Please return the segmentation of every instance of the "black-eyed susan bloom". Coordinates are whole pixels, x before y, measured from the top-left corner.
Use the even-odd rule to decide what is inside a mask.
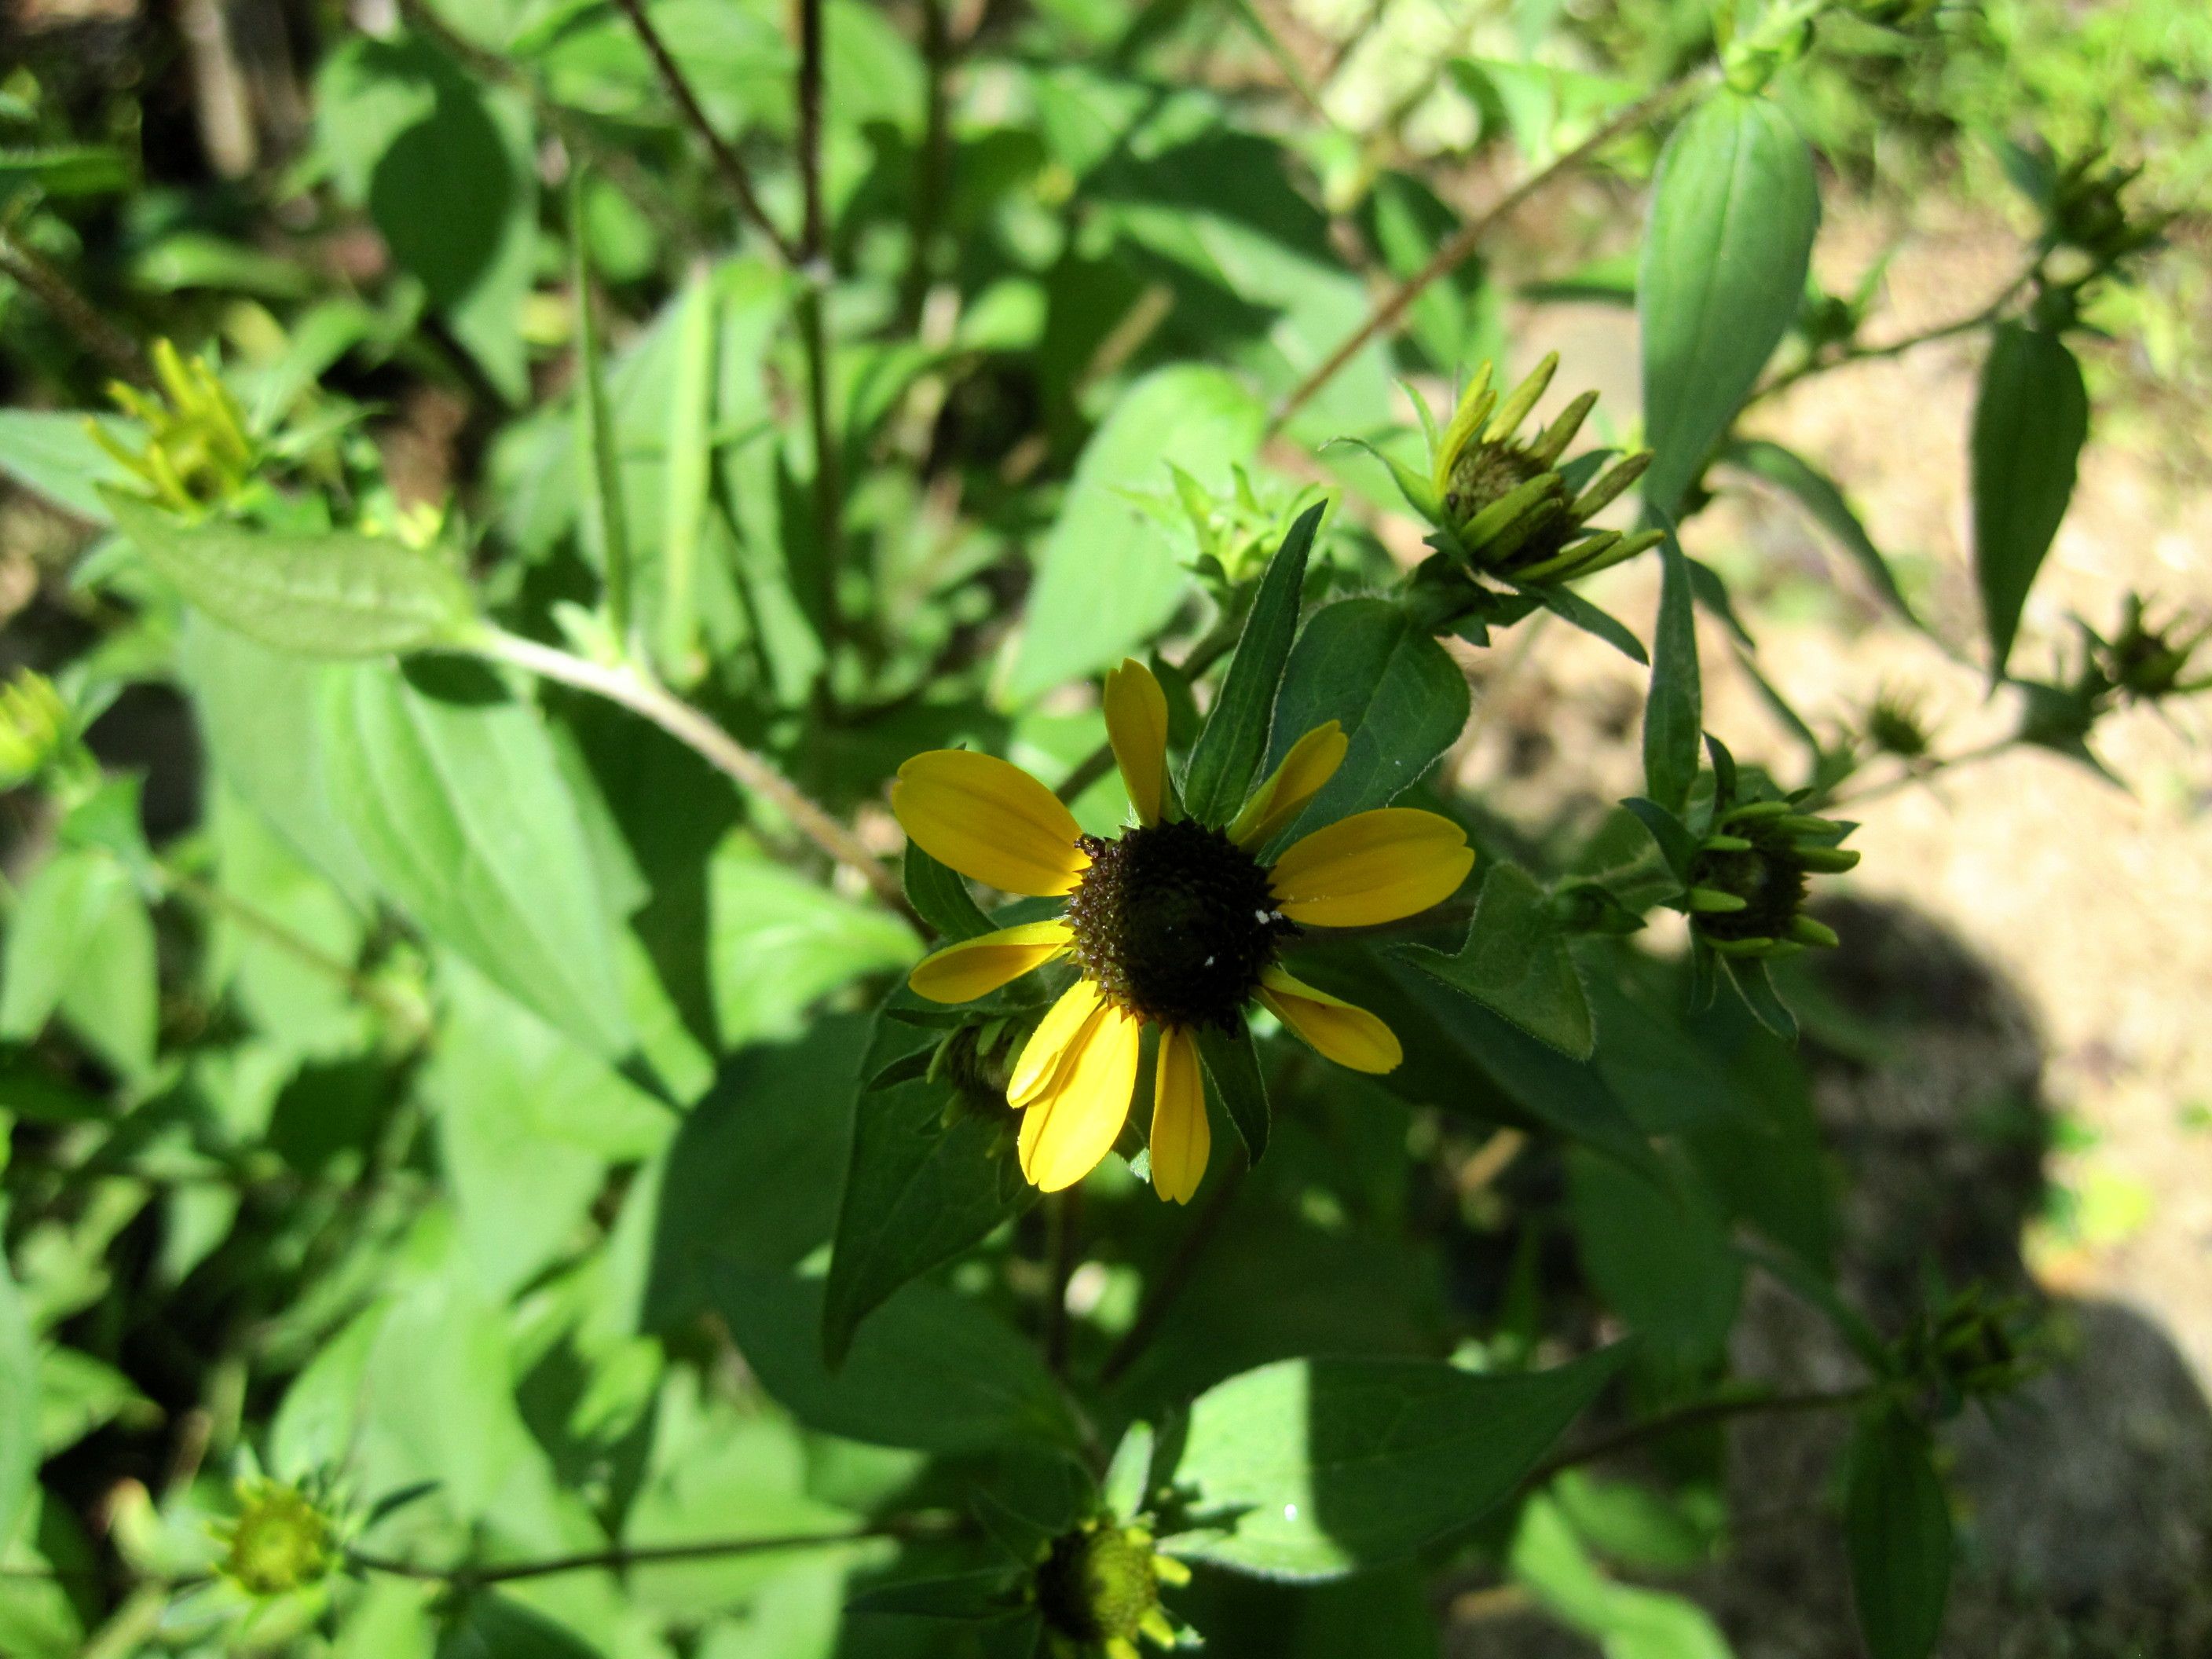
[[[1201,1180],[1212,1145],[1197,1035],[1205,1027],[1234,1030],[1255,1001],[1324,1056],[1359,1072],[1388,1073],[1401,1062],[1401,1044],[1381,1018],[1292,977],[1278,958],[1304,928],[1372,926],[1417,914],[1452,894],[1474,860],[1460,826],[1431,811],[1386,807],[1361,812],[1303,836],[1267,866],[1258,856],[1310,803],[1342,763],[1348,743],[1334,720],[1304,735],[1225,823],[1185,817],[1167,774],[1167,700],[1148,668],[1131,659],[1108,676],[1104,701],[1109,736],[1137,822],[1116,838],[1086,836],[1053,792],[1008,762],[969,750],[931,750],[905,763],[892,792],[893,811],[916,845],[952,870],[1011,894],[1066,898],[1063,915],[960,941],[924,959],[909,978],[915,993],[942,1003],[969,1001],[1055,961],[1072,960],[1079,975],[1048,1012],[1016,1059],[1006,1097],[1023,1115],[1018,1146],[1024,1176],[1047,1192],[1081,1181],[1110,1151],[1127,1117],[1139,1072],[1143,1029],[1158,1030],[1150,1143],[1153,1182],[1162,1198],[1187,1202]]]

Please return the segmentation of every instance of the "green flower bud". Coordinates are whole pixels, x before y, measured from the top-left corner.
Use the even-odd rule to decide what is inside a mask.
[[[312,1499],[296,1487],[264,1479],[242,1480],[236,1490],[240,1508],[234,1519],[216,1534],[227,1550],[216,1570],[252,1596],[279,1596],[319,1582],[333,1570],[337,1560],[333,1524]]]
[[[1103,1653],[1109,1659],[1133,1659],[1140,1636],[1165,1649],[1176,1645],[1176,1632],[1159,1602],[1159,1585],[1188,1583],[1188,1570],[1178,1562],[1156,1553],[1150,1532],[1102,1516],[1054,1540],[1036,1578],[1038,1605],[1051,1635],[1082,1653]]]
[[[85,422],[94,441],[149,489],[151,498],[172,511],[194,517],[238,495],[252,483],[262,457],[246,431],[243,410],[204,357],[183,358],[167,338],[155,341],[151,355],[161,392],[152,397],[119,381],[110,386],[109,395],[117,406],[144,425],[148,438],[135,452],[96,422]]]
[[[23,670],[0,690],[0,789],[15,788],[32,780],[46,767],[70,738],[73,723],[70,710],[49,680],[33,671]]]
[[[1688,892],[1675,903],[1687,914],[1696,937],[1723,955],[1747,957],[1778,956],[1809,946],[1832,947],[1839,941],[1832,929],[1802,913],[1811,875],[1850,870],[1860,860],[1857,854],[1834,845],[1852,826],[1793,811],[1787,802],[1769,800],[1723,807],[1690,865]]]

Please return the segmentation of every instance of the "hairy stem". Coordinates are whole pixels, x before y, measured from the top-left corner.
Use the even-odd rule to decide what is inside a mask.
[[[840,1545],[877,1539],[940,1536],[954,1529],[950,1525],[924,1522],[919,1517],[891,1520],[872,1526],[846,1530],[705,1540],[690,1543],[611,1549],[494,1565],[442,1567],[386,1558],[356,1550],[347,1551],[347,1563],[357,1571],[380,1573],[469,1588],[591,1570],[619,1570],[642,1565]]]
[[[908,904],[897,878],[849,829],[792,784],[770,762],[732,737],[696,707],[675,696],[635,664],[611,665],[597,662],[495,629],[488,629],[471,643],[480,653],[544,678],[605,697],[646,718],[693,750],[742,788],[773,805],[803,836],[833,860],[857,872],[878,900],[927,937],[928,931]]]
[[[1537,1490],[1565,1470],[1608,1459],[1685,1430],[1745,1416],[1850,1409],[1884,1394],[1889,1384],[1870,1383],[1850,1389],[1752,1395],[1708,1401],[1674,1410],[1602,1435],[1578,1447],[1568,1449],[1540,1463],[1521,1483],[1523,1491]]]
[[[0,230],[0,271],[37,297],[88,353],[100,361],[111,373],[137,386],[151,384],[151,375],[136,343],[112,324],[45,257],[5,230]]]
[[[659,77],[684,120],[704,140],[715,167],[744,216],[752,222],[787,264],[800,264],[796,250],[766,213],[742,160],[707,118],[689,82],[643,9],[641,0],[614,0],[647,52]]]
[[[1466,223],[1419,272],[1403,281],[1378,303],[1362,324],[1276,406],[1267,428],[1269,436],[1275,434],[1373,339],[1391,327],[1424,292],[1474,254],[1491,231],[1560,175],[1577,167],[1617,139],[1654,119],[1688,92],[1709,81],[1717,71],[1710,66],[1675,81],[1629,106],[1579,144],[1559,156],[1515,186],[1491,207]]]

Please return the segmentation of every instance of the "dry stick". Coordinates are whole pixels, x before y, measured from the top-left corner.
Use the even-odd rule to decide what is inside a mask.
[[[1275,434],[1370,341],[1391,327],[1425,291],[1473,256],[1490,231],[1562,173],[1573,168],[1620,137],[1648,122],[1714,72],[1710,67],[1682,78],[1632,104],[1582,143],[1534,173],[1465,226],[1417,274],[1401,283],[1330,356],[1280,402],[1270,419],[1266,435]]]
[[[1205,1209],[1185,1235],[1176,1253],[1161,1273],[1128,1330],[1111,1351],[1098,1372],[1097,1382],[1102,1388],[1113,1385],[1149,1345],[1172,1305],[1195,1272],[1199,1260],[1219,1229],[1244,1178],[1245,1166],[1234,1167],[1216,1188]]]
[[[0,270],[39,298],[79,343],[119,377],[135,385],[150,385],[151,377],[137,344],[109,322],[70,283],[61,272],[37,252],[5,231],[0,231]]]
[[[823,312],[826,292],[831,278],[822,179],[822,108],[824,48],[822,0],[798,0],[797,157],[802,188],[803,224],[795,259],[805,283],[796,309],[805,357],[808,415],[815,464],[812,489],[820,550],[820,596],[826,643],[833,652],[842,634],[840,585],[843,565],[843,486],[840,438],[834,429],[830,406],[830,360]],[[825,659],[820,688],[828,697],[831,663]]]
[[[744,215],[753,222],[787,264],[799,264],[796,250],[765,212],[742,161],[708,118],[683,73],[645,13],[641,0],[614,0],[647,52],[664,85],[684,117],[705,142],[717,169]]]
[[[910,1522],[890,1522],[870,1527],[833,1533],[813,1533],[708,1540],[685,1544],[620,1548],[481,1567],[437,1567],[368,1554],[356,1550],[347,1551],[347,1563],[356,1570],[471,1588],[581,1571],[611,1569],[893,1538],[936,1535],[939,1528],[921,1528]]]
[[[856,872],[881,902],[927,937],[928,930],[910,908],[897,878],[853,831],[797,788],[767,760],[733,738],[702,711],[672,693],[635,665],[602,664],[492,628],[471,641],[472,649],[532,673],[605,697],[643,716],[695,751],[742,787],[769,800],[810,841],[832,860]]]
[[[529,100],[539,119],[555,133],[572,155],[585,161],[635,206],[676,246],[696,251],[702,246],[698,229],[680,215],[631,154],[602,141],[582,118],[550,98],[534,78],[508,59],[488,51],[454,31],[422,0],[396,0],[398,11],[413,30],[428,38],[450,56],[487,79],[514,88]]]
[[[1630,1425],[1540,1462],[1520,1484],[1520,1491],[1536,1491],[1565,1470],[1602,1460],[1684,1430],[1745,1415],[1775,1414],[1848,1408],[1863,1403],[1886,1392],[1887,1384],[1875,1383],[1848,1389],[1809,1391],[1705,1401]]]

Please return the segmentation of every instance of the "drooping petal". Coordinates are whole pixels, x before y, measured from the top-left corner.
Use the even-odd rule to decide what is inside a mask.
[[[1230,838],[1247,851],[1257,850],[1292,820],[1334,775],[1347,752],[1348,742],[1339,722],[1333,720],[1307,732],[1296,742],[1276,769],[1247,800],[1229,829]]]
[[[904,763],[891,792],[892,810],[908,836],[935,859],[962,873],[1006,892],[1042,896],[1064,895],[1074,887],[1089,860],[1076,843],[1082,832],[1072,814],[1045,786],[1008,762],[972,750],[939,750],[920,754]]]
[[[1024,1176],[1042,1191],[1056,1191],[1075,1184],[1097,1166],[1112,1147],[1127,1116],[1138,1070],[1141,1021],[1115,1006],[1101,1004],[1073,1040],[1051,1088],[1024,1109],[1018,1146]]]
[[[920,995],[941,1003],[959,1003],[976,999],[1044,964],[1066,948],[1073,934],[1066,921],[1056,919],[1013,927],[956,943],[926,957],[909,975],[909,986]]]
[[[1401,1045],[1386,1024],[1376,1015],[1302,982],[1277,966],[1264,970],[1257,999],[1276,1017],[1326,1058],[1353,1070],[1378,1074],[1395,1070],[1403,1059]]]
[[[1210,1155],[1210,1130],[1202,1077],[1194,1042],[1186,1030],[1171,1026],[1162,1030],[1156,1062],[1155,1101],[1150,1133],[1151,1164],[1154,1189],[1163,1200],[1186,1204],[1198,1188]]]
[[[1105,681],[1103,708],[1111,747],[1139,822],[1149,825],[1159,821],[1166,791],[1166,749],[1168,732],[1168,706],[1164,690],[1146,665],[1133,659],[1125,659],[1120,666],[1109,672]]]
[[[1055,1003],[1030,1037],[1018,1057],[1008,1086],[1008,1103],[1018,1108],[1025,1107],[1053,1083],[1073,1042],[1077,1038],[1100,1003],[1098,987],[1087,978],[1079,978]]]
[[[1363,812],[1315,831],[1293,843],[1273,865],[1270,881],[1282,913],[1294,921],[1324,927],[1369,926],[1396,920],[1436,905],[1458,888],[1475,860],[1459,825],[1439,815],[1415,809],[1384,808]]]

